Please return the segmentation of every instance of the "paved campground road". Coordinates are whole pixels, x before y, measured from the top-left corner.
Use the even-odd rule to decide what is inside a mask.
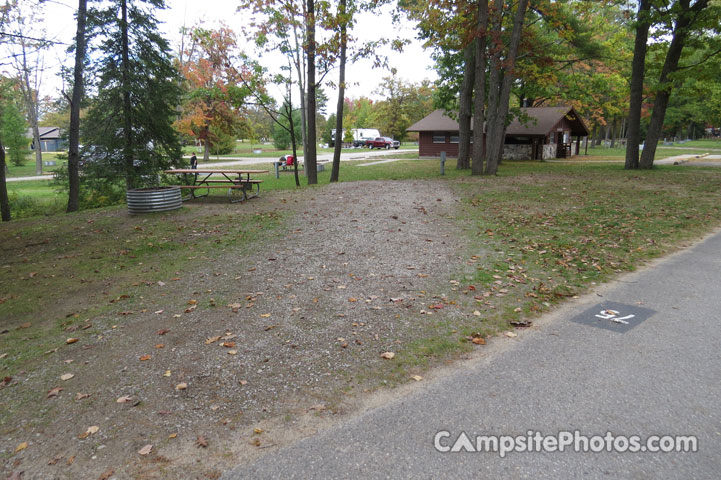
[[[417,383],[412,391],[321,433],[265,455],[252,464],[240,466],[224,475],[223,479],[260,478],[626,478],[717,478],[721,463],[721,348],[721,329],[719,325],[721,306],[721,232],[698,244],[607,285],[541,319],[516,338],[494,338],[484,355]],[[698,453],[578,453],[574,452],[510,453],[503,458],[496,453],[441,453],[433,447],[437,432],[449,432],[438,437],[442,447],[450,447],[464,431],[474,444],[477,435],[525,436],[530,431],[550,435],[577,430],[585,437],[600,435],[638,435],[644,441],[653,435],[692,435],[698,439]],[[595,316],[610,307],[635,317],[617,323]]]
[[[224,162],[217,159],[214,163],[211,156],[211,162],[200,164],[204,168],[213,168],[232,167],[272,163],[278,159],[275,157],[225,157]],[[358,149],[341,153],[341,161],[352,161],[387,157],[393,155],[416,152],[418,150],[412,149],[386,150],[374,150]],[[7,178],[7,182],[52,180],[55,176],[46,174],[41,176],[11,177]],[[318,162],[323,163],[332,161],[333,153],[324,153],[318,155]],[[189,162],[190,156],[184,156]],[[299,157],[302,163],[305,157]]]

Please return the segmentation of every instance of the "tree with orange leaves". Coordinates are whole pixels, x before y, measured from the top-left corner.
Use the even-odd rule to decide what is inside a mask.
[[[188,49],[184,54],[185,59],[180,68],[185,80],[186,91],[181,114],[175,125],[179,131],[200,141],[204,147],[203,159],[208,162],[210,148],[225,136],[233,135],[244,120],[244,115],[248,97],[252,94],[251,88],[258,88],[254,72],[246,61],[246,57],[238,50],[235,32],[224,26],[216,30],[210,30],[195,26],[191,31]]]

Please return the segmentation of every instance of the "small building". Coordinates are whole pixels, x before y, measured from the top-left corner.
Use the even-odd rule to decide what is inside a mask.
[[[581,118],[572,107],[534,107],[521,109],[521,116],[516,118],[508,125],[506,132],[503,158],[515,160],[563,158],[568,158],[579,154],[581,138],[589,136],[589,131]],[[452,118],[443,110],[436,110],[406,130],[419,133],[419,157],[438,157],[444,150],[448,157],[458,157],[459,130],[458,121]]]
[[[39,127],[40,144],[42,152],[55,152],[65,150],[65,143],[61,136],[60,127]],[[33,134],[32,130],[28,130],[28,137],[32,139],[33,138]],[[34,139],[30,147],[34,152],[35,148]]]

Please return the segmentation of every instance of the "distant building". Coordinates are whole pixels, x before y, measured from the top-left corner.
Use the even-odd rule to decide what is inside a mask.
[[[53,152],[62,151],[66,148],[66,144],[61,135],[60,128],[58,127],[39,127],[40,140],[41,152]],[[33,133],[30,129],[27,134],[29,138],[33,139]],[[35,150],[34,139],[30,146],[31,150]]]
[[[543,160],[553,158],[568,158],[579,153],[581,138],[589,136],[589,131],[581,118],[572,107],[538,107],[521,109],[524,118],[515,118],[508,126],[506,130],[503,159],[528,159]],[[436,110],[406,130],[412,132],[419,132],[419,157],[438,157],[444,150],[449,157],[458,157],[459,129],[458,121],[450,118],[444,110]]]

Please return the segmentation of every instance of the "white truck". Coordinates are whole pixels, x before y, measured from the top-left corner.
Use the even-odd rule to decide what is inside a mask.
[[[375,139],[376,137],[380,137],[380,133],[378,129],[373,129],[357,128],[350,130],[352,134],[353,138],[353,147],[362,147],[366,146],[366,141]],[[336,131],[334,128],[331,132],[331,138],[330,147],[334,147],[336,139]],[[345,130],[344,135],[340,140],[342,142],[345,136]]]

